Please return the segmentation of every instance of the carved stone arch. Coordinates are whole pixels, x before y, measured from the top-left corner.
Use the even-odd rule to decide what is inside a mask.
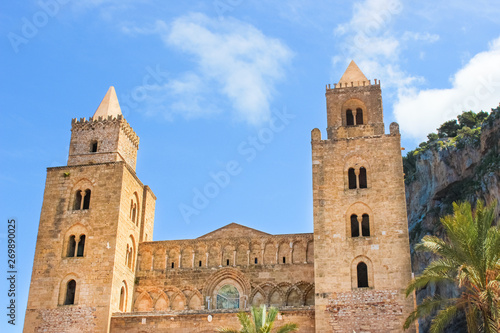
[[[294,264],[306,263],[306,245],[303,240],[299,239],[298,240],[293,242],[292,255],[292,260]]]
[[[351,98],[343,102],[341,107],[342,123],[343,126],[348,126],[347,119],[347,112],[349,109],[353,113],[354,121],[353,125],[356,125],[356,116],[355,114],[357,109],[361,107],[363,114],[363,124],[367,124],[369,120],[369,113],[367,109],[366,105],[361,99],[357,98]]]
[[[250,265],[254,265],[256,264],[258,265],[263,264],[262,251],[263,250],[261,242],[253,241],[250,245]]]
[[[255,295],[260,295],[262,298],[263,305],[266,302],[267,298],[267,296],[264,290],[261,289],[260,286],[255,285],[257,286],[252,286],[252,291],[249,297],[249,304],[253,305],[257,305],[255,304],[254,303],[254,298],[257,296]]]
[[[68,284],[72,279],[76,282],[76,287],[74,293],[74,298],[73,305],[75,305],[79,304],[79,296],[82,284],[82,279],[80,279],[79,275],[73,272],[67,274],[60,279],[60,283],[58,301],[58,305],[64,305],[65,303],[66,296]]]
[[[222,266],[231,266],[235,265],[234,260],[234,252],[236,249],[235,243],[231,242],[224,242],[222,245]]]
[[[181,311],[185,310],[188,304],[187,299],[183,292],[179,290],[178,292],[174,293],[170,296],[170,306],[172,310],[177,311]]]
[[[154,303],[155,303],[154,310],[157,311],[168,311],[170,308],[170,301],[168,295],[167,295],[162,291],[161,293],[156,299]]]
[[[162,246],[163,247],[159,247],[154,251],[153,256],[154,257],[153,264],[153,269],[156,270],[164,270],[166,265],[166,257],[167,253],[165,248]]]
[[[195,255],[194,264],[195,268],[200,267],[206,267],[207,265],[207,258],[206,254],[207,252],[207,248],[206,244],[202,243],[197,245],[195,251]],[[201,261],[201,266],[200,264]]]
[[[219,243],[217,242],[212,242],[208,247],[209,256],[208,261],[208,266],[211,267],[216,267],[220,266],[221,262],[221,247]]]
[[[75,248],[71,257],[75,257],[77,254],[77,248],[81,236],[85,234],[85,241],[84,251],[82,256],[85,256],[89,246],[89,237],[92,233],[92,226],[85,222],[78,222],[71,226],[67,230],[64,234],[63,244],[61,250],[62,250],[61,257],[68,257],[68,248],[71,236],[75,236],[74,240]]]
[[[314,263],[314,240],[310,240],[307,242],[306,253],[306,259],[307,263]]]
[[[170,248],[169,248],[166,253],[168,253],[168,260],[166,269],[174,269],[179,267],[179,262],[180,248],[179,246],[175,246]],[[173,263],[173,268],[172,266]]]
[[[238,242],[236,249],[236,265],[239,266],[247,266],[249,262],[249,251],[250,247],[249,242]]]
[[[238,291],[240,296],[240,308],[243,308],[245,304],[244,300],[248,299],[251,289],[251,285],[249,280],[242,272],[237,269],[233,268],[223,268],[212,274],[207,280],[203,289],[203,297],[211,297],[212,300],[216,299],[218,290],[226,284],[230,284],[234,286]],[[214,302],[212,302],[210,307],[214,307]]]
[[[367,273],[368,285],[369,288],[375,288],[374,274],[373,263],[368,257],[363,255],[359,255],[352,260],[351,265],[351,285],[352,289],[358,289],[358,266],[361,262],[365,264],[367,269]]]
[[[285,303],[285,293],[281,288],[276,285],[274,285],[274,287],[268,292],[266,300],[267,304],[267,305],[280,307],[284,305]],[[275,294],[278,294],[279,298],[275,298]]]
[[[358,220],[359,229],[360,231],[359,236],[362,236],[361,232],[362,222],[363,215],[368,215],[369,219],[369,225],[370,235],[375,235],[376,231],[375,218],[373,212],[370,207],[366,204],[360,201],[358,201],[350,206],[346,211],[345,215],[346,235],[347,238],[352,238],[352,231],[351,227],[352,223],[351,218],[354,214]]]
[[[140,263],[139,270],[143,271],[147,271],[151,269],[152,259],[152,253],[151,249],[147,248],[146,249],[142,248],[141,247],[140,255],[139,265]]]
[[[153,301],[151,297],[148,292],[144,291],[137,297],[137,298],[134,304],[134,307],[135,311],[140,312],[147,312],[152,311],[153,307]]]
[[[312,283],[304,290],[303,295],[303,304],[307,306],[313,306],[315,303],[315,287],[314,283]]]
[[[193,254],[194,250],[190,245],[186,245],[182,250],[181,257],[181,266],[179,267],[186,268],[192,268],[193,266]]]
[[[191,286],[184,286],[180,288],[186,296],[187,302],[186,304],[190,310],[199,310],[203,307],[204,303],[203,301],[204,301],[203,297],[199,290]],[[196,301],[192,298],[197,298],[199,304],[194,305],[194,301]],[[191,291],[191,294],[187,295],[185,293],[186,290]],[[193,305],[192,303],[193,300]]]
[[[302,299],[303,301],[303,293],[301,289],[295,284],[294,284],[287,290],[286,294],[285,303],[286,301],[286,306],[302,306],[303,304]]]
[[[268,265],[269,264],[276,264],[276,251],[277,249],[276,242],[272,241],[267,241],[264,246],[264,264]]]
[[[303,293],[304,291],[304,290],[311,284],[302,280],[301,280],[297,282],[292,285],[295,286],[299,288]]]
[[[290,239],[284,239],[286,240],[281,240],[278,245],[278,264],[290,264],[292,263],[291,256],[291,249],[290,245],[291,241]]]

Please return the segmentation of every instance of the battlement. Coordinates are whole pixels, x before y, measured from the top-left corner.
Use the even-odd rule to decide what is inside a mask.
[[[334,83],[332,88],[331,84],[327,84],[326,87],[326,91],[342,88],[361,87],[374,85],[372,86],[379,86],[380,88],[380,80],[374,79],[374,83],[372,85],[371,80],[354,81],[350,82],[344,82]]]
[[[72,131],[75,130],[77,131],[93,129],[97,126],[114,126],[118,125],[124,133],[137,149],[139,145],[140,139],[130,125],[121,114],[115,116],[111,115],[104,117],[100,116],[95,119],[91,117],[87,120],[85,117],[78,120],[77,118],[72,118]]]

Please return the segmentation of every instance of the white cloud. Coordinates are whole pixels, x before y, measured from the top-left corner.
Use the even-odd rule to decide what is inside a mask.
[[[406,87],[423,79],[406,74],[399,66],[399,58],[402,47],[402,42],[412,39],[433,39],[435,35],[420,34],[407,32],[405,36],[399,36],[391,30],[393,19],[400,14],[404,7],[400,0],[365,0],[354,3],[351,19],[346,23],[338,25],[335,30],[335,35],[344,40],[339,44],[342,55],[338,55],[333,58],[334,66],[340,62],[343,69],[351,59],[355,60],[364,73],[370,78],[377,78],[383,81],[384,86],[395,88]]]
[[[481,110],[488,111],[500,102],[500,37],[490,43],[489,50],[477,54],[454,75],[451,80],[451,87],[446,89],[436,89],[418,90],[414,88],[399,91],[399,99],[394,106],[394,111],[396,118],[405,134],[410,135],[418,139],[424,139],[427,134],[434,131],[441,123],[455,117],[463,111],[472,110],[477,111]]]
[[[228,102],[238,118],[256,126],[270,118],[270,104],[273,98],[276,84],[285,77],[286,67],[292,59],[292,52],[280,40],[266,36],[252,25],[228,17],[223,20],[212,19],[202,14],[197,13],[179,17],[169,24],[159,20],[153,29],[124,28],[124,32],[143,33],[158,33],[166,45],[190,55],[195,63],[194,70],[188,75],[182,75],[157,88],[166,92],[165,99],[176,99],[170,106],[170,113],[177,112],[189,117],[211,113],[220,108],[213,105],[209,107],[205,106],[206,100]],[[161,93],[155,103],[160,106]]]

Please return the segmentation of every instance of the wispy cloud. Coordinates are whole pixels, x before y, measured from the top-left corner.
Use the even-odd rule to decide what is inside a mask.
[[[286,69],[292,58],[292,51],[280,40],[267,36],[253,26],[230,17],[220,20],[210,18],[203,14],[193,13],[176,19],[171,22],[158,21],[153,29],[137,28],[125,28],[124,32],[135,33],[158,33],[167,46],[189,55],[194,63],[194,69],[157,87],[154,102],[159,108],[163,104],[169,114],[177,113],[190,117],[216,112],[221,107],[213,104],[207,105],[207,100],[216,101],[228,101],[237,118],[252,124],[259,124],[270,119],[270,104],[275,93],[276,84],[285,78]]]
[[[451,88],[443,89],[433,89],[419,90],[415,88],[407,90],[401,90],[394,108],[396,118],[405,133],[419,139],[424,139],[427,133],[434,131],[443,122],[453,118],[463,111],[472,110],[476,111],[481,110],[489,111],[490,108],[496,106],[500,100],[500,44],[500,37],[491,42],[488,50],[477,54],[454,75],[451,80]]]

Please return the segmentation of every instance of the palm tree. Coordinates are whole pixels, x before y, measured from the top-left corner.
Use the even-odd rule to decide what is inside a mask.
[[[460,294],[458,298],[443,298],[438,296],[428,297],[410,314],[404,325],[405,330],[418,318],[427,316],[438,311],[431,323],[430,333],[442,332],[448,323],[461,311],[465,312],[467,323],[468,333],[482,332],[487,333],[500,332],[500,227],[494,225],[496,202],[485,207],[483,201],[478,201],[475,212],[472,211],[470,203],[453,204],[454,213],[440,220],[445,229],[446,235],[445,240],[427,234],[417,246],[415,250],[430,252],[440,257],[428,265],[421,274],[410,283],[406,290],[407,296],[415,290],[422,289],[430,283],[453,283],[458,286]]]
[[[238,330],[230,328],[219,328],[218,333],[270,333],[273,327],[275,319],[278,313],[278,309],[274,307],[270,307],[268,312],[266,314],[266,306],[264,306],[251,308],[251,316],[244,312],[240,312],[237,316],[242,327],[241,330]],[[276,329],[276,333],[286,333],[298,330],[298,325],[294,323],[288,323]]]

